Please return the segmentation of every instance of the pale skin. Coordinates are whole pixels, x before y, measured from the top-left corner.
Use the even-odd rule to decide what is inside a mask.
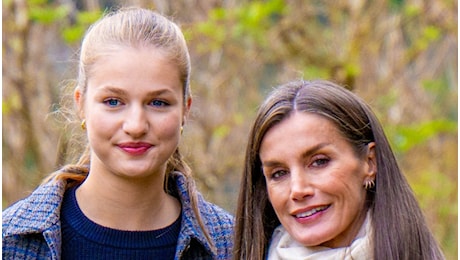
[[[179,144],[181,126],[185,123],[191,104],[191,97],[184,103],[184,96],[178,68],[160,51],[153,47],[142,47],[138,48],[120,47],[117,51],[109,53],[97,61],[88,77],[87,89],[85,93],[78,87],[75,92],[75,99],[79,109],[81,118],[86,120],[87,135],[92,150],[90,172],[86,179],[76,192],[77,201],[84,214],[95,223],[114,229],[143,231],[160,229],[171,224],[179,217],[181,210],[180,201],[164,192],[164,180],[167,161]]]
[[[268,130],[261,143],[260,154],[264,175],[266,179],[268,196],[280,222],[290,235],[297,241],[306,246],[324,246],[332,248],[348,246],[356,236],[365,219],[367,211],[365,204],[366,192],[363,185],[369,181],[375,179],[376,172],[375,143],[371,142],[367,146],[367,152],[363,155],[357,155],[350,144],[340,133],[332,122],[325,118],[315,114],[295,111],[287,118]]]

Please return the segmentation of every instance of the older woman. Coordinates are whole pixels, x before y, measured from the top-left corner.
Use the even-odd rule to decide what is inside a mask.
[[[380,124],[370,108],[358,97],[344,88],[327,81],[295,81],[279,87],[273,91],[259,109],[248,143],[237,212],[234,254],[234,259],[444,259],[443,255],[427,226],[420,208],[408,184],[400,170],[392,150]]]

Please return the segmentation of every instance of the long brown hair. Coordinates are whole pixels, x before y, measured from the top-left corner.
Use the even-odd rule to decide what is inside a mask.
[[[273,231],[280,223],[268,199],[267,189],[261,166],[259,155],[261,143],[267,131],[290,115],[294,111],[299,111],[313,113],[323,116],[333,122],[343,137],[347,139],[358,154],[370,142],[376,142],[375,150],[377,163],[376,186],[367,192],[367,206],[372,210],[373,240],[374,245],[373,249],[374,259],[440,259],[444,258],[434,238],[428,228],[421,210],[409,185],[402,173],[381,125],[369,106],[356,95],[342,87],[327,81],[294,81],[276,88],[267,98],[259,109],[256,119],[251,130],[247,147],[243,174],[240,186],[236,217],[236,228],[234,248],[234,259],[265,259]]]

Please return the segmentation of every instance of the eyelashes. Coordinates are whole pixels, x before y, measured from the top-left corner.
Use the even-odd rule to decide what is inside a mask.
[[[271,174],[270,178],[276,180],[281,178],[287,174],[288,174],[288,172],[284,170],[280,170],[278,171],[277,171],[272,174]]]
[[[271,168],[270,167],[264,168],[262,166],[262,171],[266,177],[267,179],[275,181],[283,179],[283,177],[287,176],[290,172],[290,171],[289,167],[283,167],[281,163],[280,166],[278,166]],[[305,164],[305,170],[312,171],[320,170],[328,166],[331,160],[330,158],[324,155],[316,155],[311,158],[311,160],[306,163]]]
[[[165,101],[156,99],[154,100],[153,100],[148,104],[152,104],[150,105],[157,107],[162,107],[169,106],[169,103]]]
[[[106,98],[108,99],[104,99],[102,103],[103,103],[109,107],[116,108],[114,107],[118,107],[125,104],[119,99],[117,98]],[[171,105],[166,101],[158,99],[154,99],[148,103],[150,106],[157,107],[165,107]]]
[[[317,167],[321,167],[325,166],[329,163],[330,159],[328,158],[319,158],[315,160],[314,160],[312,164],[312,166]]]
[[[108,98],[103,101],[103,103],[110,107],[116,107],[122,105],[121,101],[115,98]]]

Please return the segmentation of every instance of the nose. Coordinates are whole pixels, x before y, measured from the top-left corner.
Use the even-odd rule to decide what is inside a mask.
[[[148,120],[147,119],[146,114],[142,106],[134,105],[133,104],[125,115],[123,126],[123,129],[126,133],[134,138],[136,138],[140,137],[144,135],[148,132],[149,126]]]
[[[290,186],[291,186],[290,193],[290,198],[295,201],[300,201],[313,195],[314,191],[314,190],[311,183],[310,176],[307,176],[303,169],[299,169],[301,170],[297,170],[291,171]]]

